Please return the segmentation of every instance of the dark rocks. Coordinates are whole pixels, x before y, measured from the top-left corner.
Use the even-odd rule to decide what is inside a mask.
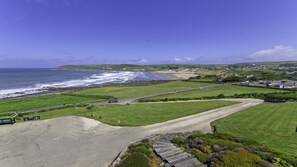
[[[207,142],[205,140],[197,138],[193,139],[193,144],[200,145],[204,144]]]

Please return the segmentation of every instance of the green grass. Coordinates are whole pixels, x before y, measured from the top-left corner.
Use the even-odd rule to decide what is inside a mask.
[[[167,103],[148,103],[138,104],[122,105],[116,104],[95,106],[89,110],[84,107],[69,108],[38,113],[33,113],[28,116],[40,115],[42,119],[47,119],[57,117],[73,115],[86,117],[95,119],[108,124],[119,126],[136,126],[147,125],[166,121],[199,113],[228,105],[236,104],[238,102],[222,101],[210,101],[206,102],[189,102]]]
[[[137,153],[133,153],[129,155],[127,155],[129,156],[125,158],[122,163],[117,166],[118,167],[151,167],[151,164],[149,158],[144,155],[145,154]]]
[[[240,112],[234,114],[225,118],[218,120],[212,123],[212,124],[216,126],[218,131],[222,133],[227,133],[233,135],[255,140],[260,143],[275,148],[283,153],[297,157],[297,133],[295,131],[297,124],[297,103],[291,102],[285,103],[278,103],[274,104],[268,103],[258,105]]]
[[[227,84],[229,85],[218,86],[200,90],[195,90],[179,93],[167,95],[160,96],[149,98],[146,99],[156,99],[175,98],[194,98],[207,97],[216,96],[220,94],[224,94],[225,96],[229,96],[237,94],[248,93],[266,93],[281,92],[285,92],[285,90],[280,90],[264,88],[251,87],[241,86],[231,85]]]
[[[108,98],[103,96],[115,96],[121,98],[127,98],[145,95],[150,94],[175,90],[184,89],[188,87],[197,87],[207,85],[210,83],[195,82],[181,81],[173,81],[164,83],[143,85],[137,86],[133,85],[129,86],[110,86],[98,88],[92,88],[67,94],[55,95],[48,95],[36,97],[28,97],[13,99],[6,99],[0,100],[0,112],[23,111],[47,107],[67,104],[80,103],[94,101],[102,101]]]
[[[127,98],[140,96],[171,91],[185,89],[189,87],[199,87],[207,85],[211,84],[210,83],[200,82],[180,81],[173,81],[164,83],[135,86],[136,85],[128,86],[111,86],[99,88],[95,88],[79,91],[74,93],[74,94],[83,95],[107,95],[114,96],[120,98]]]
[[[35,97],[31,97],[12,99],[6,99],[0,100],[0,113],[6,112],[17,111],[21,111],[33,109],[46,107],[60,105],[75,103],[79,103],[91,101],[98,101],[103,100],[93,97],[83,97],[64,95],[46,95],[44,96]]]

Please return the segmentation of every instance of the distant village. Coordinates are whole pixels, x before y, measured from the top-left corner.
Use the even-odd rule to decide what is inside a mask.
[[[289,80],[276,80],[274,81],[248,81],[240,82],[240,85],[258,86],[268,87],[283,88],[289,89],[292,88],[296,88],[296,85],[297,81]]]

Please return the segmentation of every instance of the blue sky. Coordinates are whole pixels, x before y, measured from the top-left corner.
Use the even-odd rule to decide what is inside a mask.
[[[200,64],[223,63],[233,63],[251,61],[266,61],[297,60],[297,0],[291,0],[154,0],[0,0],[0,67],[53,67],[65,64],[92,64],[115,63],[150,64],[169,63],[196,63]]]

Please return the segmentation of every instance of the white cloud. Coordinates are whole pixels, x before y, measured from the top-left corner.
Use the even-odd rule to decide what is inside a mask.
[[[195,59],[191,57],[186,57],[186,59],[185,57],[186,61],[193,61]]]
[[[274,48],[260,50],[253,53],[248,56],[249,59],[257,61],[275,61],[292,60],[297,60],[297,48],[291,47],[293,46],[287,46],[279,45],[277,46],[272,47]]]
[[[174,58],[175,63],[176,62],[178,62],[182,61],[181,58]]]
[[[181,62],[185,63],[188,62],[196,60],[195,59],[191,57],[184,57],[182,58],[174,58],[174,62]]]
[[[143,58],[139,60],[138,63],[147,63],[148,61],[149,60]]]

